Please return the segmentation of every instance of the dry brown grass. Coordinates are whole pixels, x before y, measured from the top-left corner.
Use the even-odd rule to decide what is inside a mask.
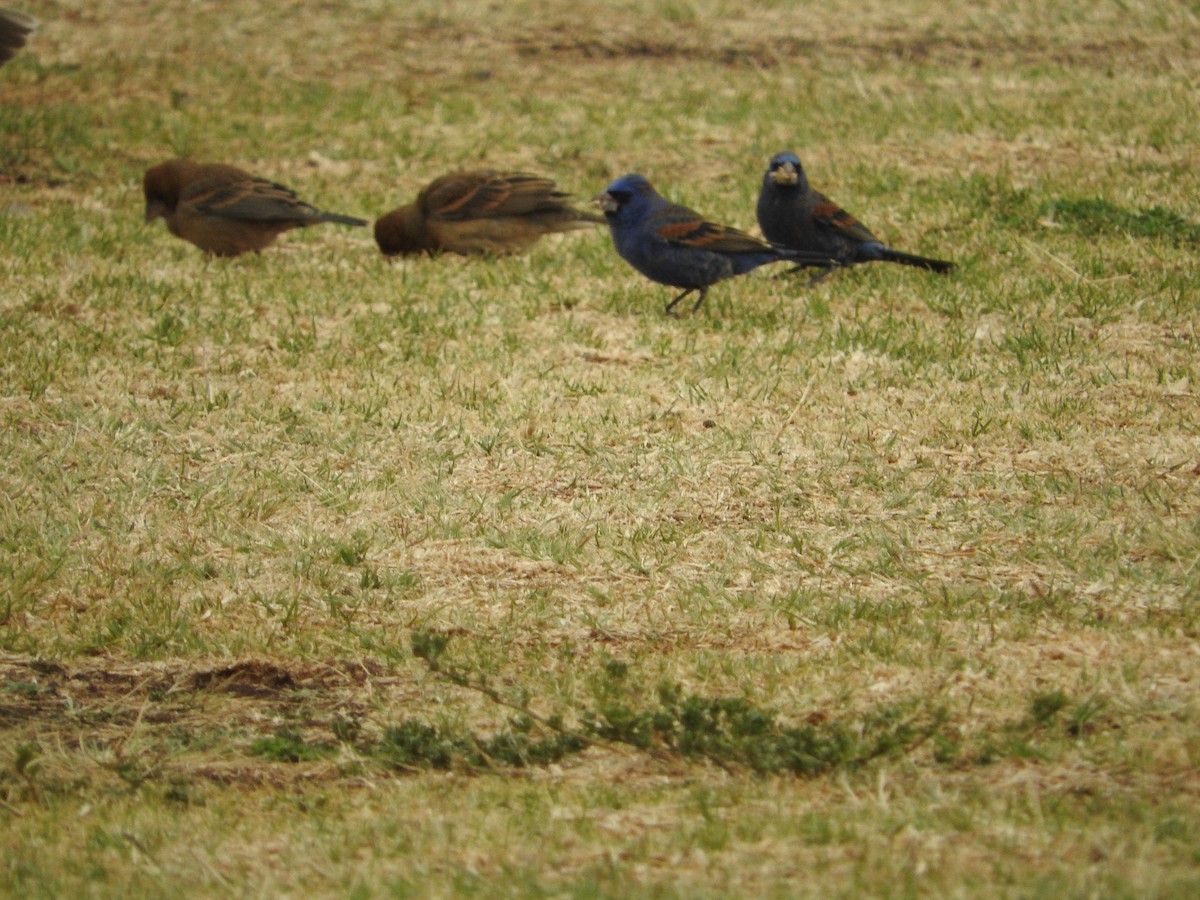
[[[1195,308],[1195,12],[1175,4],[591,3],[291,4],[114,4],[35,3],[43,27],[22,57],[1,71],[0,326],[0,811],[11,837],[0,859],[12,894],[579,895],[1192,896],[1200,876],[1195,686],[1200,503]],[[290,236],[263,257],[218,265],[139,221],[141,170],[176,152],[239,163],[291,184],[320,206],[362,216],[382,214],[449,167],[480,164],[544,171],[583,197],[625,171],[642,170],[672,197],[747,228],[764,159],[785,146],[800,151],[815,182],[899,247],[954,256],[964,268],[948,281],[874,267],[840,274],[811,290],[758,276],[715,288],[705,314],[680,322],[657,315],[666,294],[620,264],[603,232],[548,241],[518,260],[382,262],[366,234],[331,230]],[[945,710],[937,736],[807,779],[605,739],[544,766],[404,765],[378,752],[390,728],[411,719],[479,742],[510,727],[517,706],[575,729],[612,695],[648,710],[662,681],[698,697],[740,698],[791,726],[862,725],[884,711]],[[412,654],[413,634],[449,637],[442,671]],[[314,755],[289,763],[259,743],[284,734]]]

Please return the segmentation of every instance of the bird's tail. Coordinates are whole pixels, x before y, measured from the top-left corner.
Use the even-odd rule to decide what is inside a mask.
[[[941,274],[951,272],[957,268],[955,263],[906,253],[885,247],[881,251],[878,258],[882,260],[925,269]]]
[[[565,231],[585,228],[594,224],[603,224],[607,222],[603,216],[567,206],[548,210],[528,217],[530,221],[538,223],[548,231]]]
[[[327,212],[322,212],[319,216],[316,221],[340,224],[359,227],[367,226],[370,222],[358,218]]]

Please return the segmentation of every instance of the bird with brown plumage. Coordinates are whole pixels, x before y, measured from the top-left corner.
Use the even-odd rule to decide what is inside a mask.
[[[229,257],[265,249],[281,234],[292,229],[323,223],[366,226],[367,220],[322,211],[300,200],[291,189],[229,165],[199,163],[182,159],[174,159],[151,168],[144,174],[145,220],[164,219],[170,232],[214,256]]]
[[[385,256],[452,253],[468,256],[517,254],[527,249],[544,235],[584,228],[604,221],[600,216],[573,208],[566,193],[559,191],[552,180],[531,174],[478,170],[453,173],[438,178],[421,190],[416,200],[377,219],[374,228],[376,242]]]

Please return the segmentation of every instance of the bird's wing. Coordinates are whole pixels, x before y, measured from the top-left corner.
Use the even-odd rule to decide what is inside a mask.
[[[824,195],[814,191],[815,204],[812,211],[813,219],[818,225],[833,231],[840,233],[858,242],[877,241],[875,235],[853,216]]]
[[[0,65],[12,58],[19,49],[24,46],[27,37],[36,27],[36,20],[11,10],[0,10]]]
[[[672,245],[704,249],[722,253],[750,253],[768,251],[772,249],[770,245],[741,230],[708,221],[692,210],[678,205],[671,205],[653,214],[651,224],[655,235]]]
[[[300,200],[292,190],[282,185],[259,178],[252,178],[238,181],[215,184],[201,183],[188,190],[181,199],[190,204],[199,211],[228,218],[249,221],[290,221],[310,218],[319,214],[316,209]]]
[[[455,220],[519,216],[561,207],[568,195],[556,190],[554,182],[548,179],[521,173],[500,173],[485,171],[455,173],[439,178],[422,191],[419,203],[428,218]]]

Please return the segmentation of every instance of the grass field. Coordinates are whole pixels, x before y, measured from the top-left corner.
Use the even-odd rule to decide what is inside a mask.
[[[1200,7],[1178,2],[720,2],[164,3],[26,2],[42,26],[0,80],[0,890],[10,896],[1193,897],[1200,893],[1200,300],[1197,289]],[[664,317],[671,294],[619,260],[604,228],[546,240],[521,258],[384,261],[366,231],[326,226],[288,235],[263,255],[215,262],[142,218],[141,172],[172,155],[230,162],[287,184],[321,208],[373,219],[449,169],[481,165],[546,173],[584,201],[624,172],[641,171],[669,197],[748,230],[767,158],[795,149],[817,185],[897,248],[960,262],[950,278],[882,264],[837,273],[814,287],[764,271],[714,287],[697,316]]]

